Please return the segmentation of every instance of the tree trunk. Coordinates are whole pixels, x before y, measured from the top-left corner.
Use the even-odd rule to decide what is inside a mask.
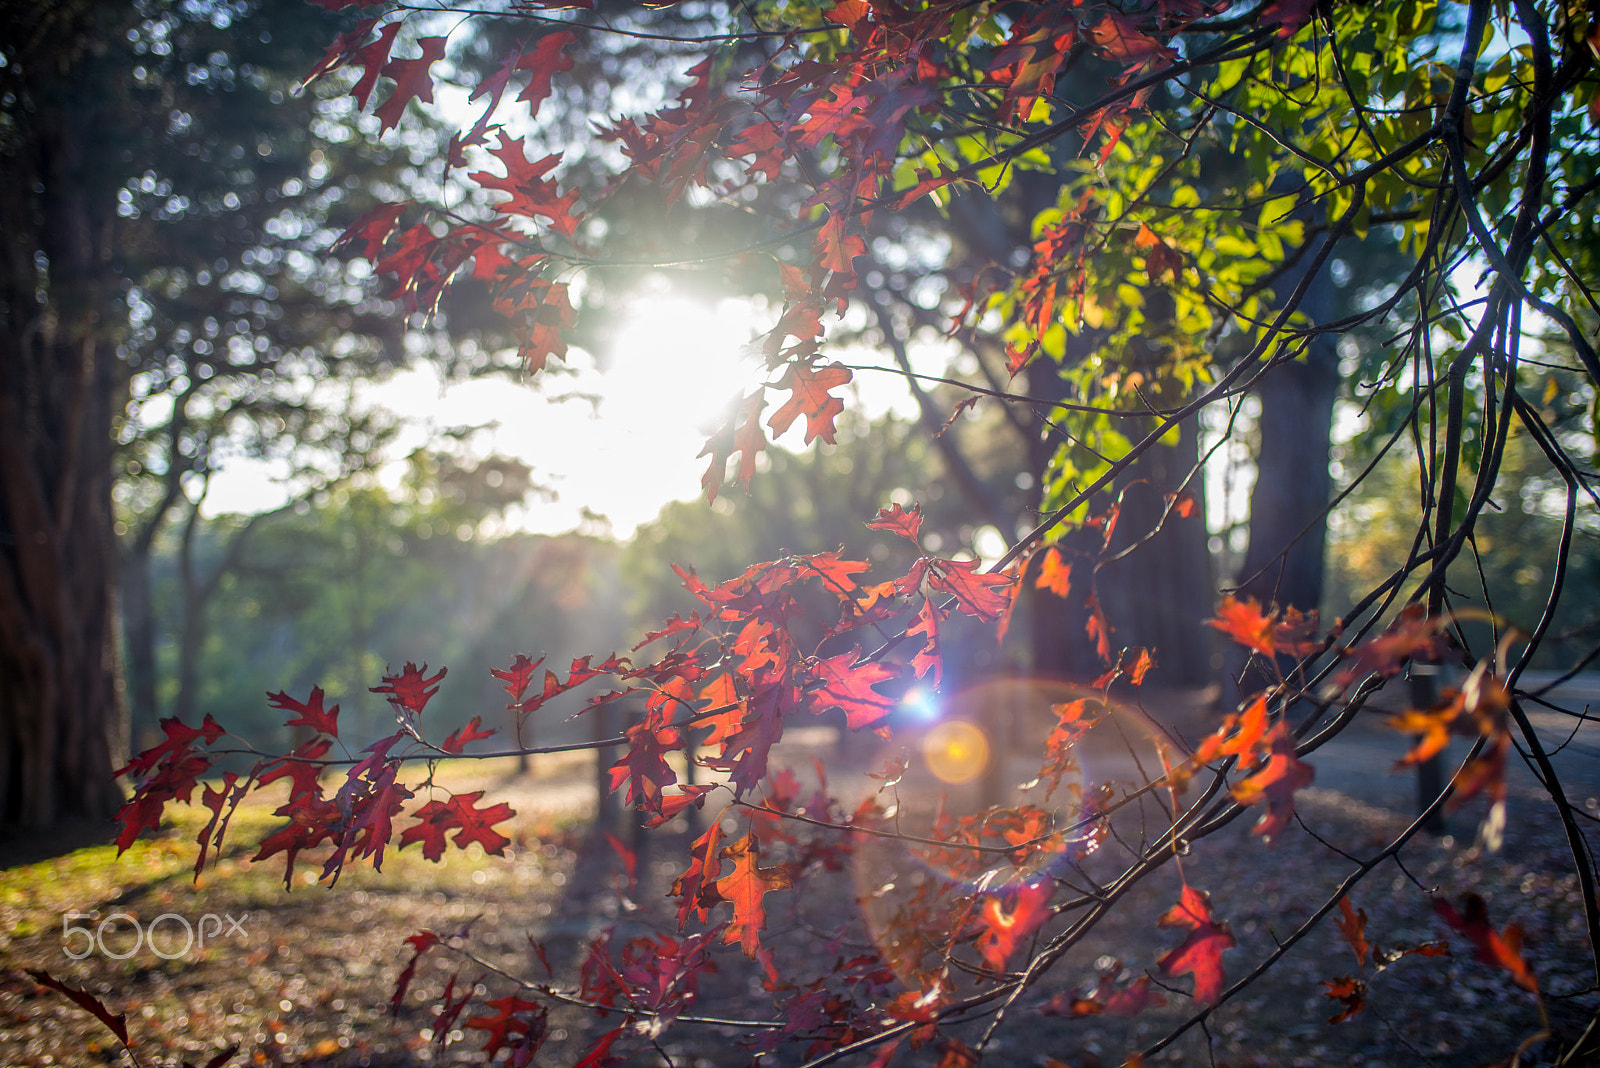
[[[1236,595],[1309,612],[1318,609],[1323,595],[1327,533],[1326,512],[1332,493],[1329,454],[1333,410],[1339,384],[1337,350],[1331,338],[1317,337],[1304,360],[1277,366],[1264,378],[1257,391],[1261,404],[1256,481],[1251,494],[1249,541]],[[1272,683],[1275,676],[1264,663],[1251,666],[1241,645],[1228,648],[1224,699],[1246,696]],[[1319,282],[1308,294],[1305,310],[1316,316],[1313,299],[1325,284]]]
[[[151,587],[150,553],[125,552],[120,562],[119,573],[130,733],[138,749],[141,737],[158,730],[159,711],[157,700],[158,670],[155,648],[156,640],[156,625]]]
[[[53,26],[47,56],[29,54],[9,72],[7,90],[32,106],[7,106],[12,121],[0,174],[0,389],[0,652],[0,828],[43,828],[65,818],[108,818],[119,808],[122,794],[111,776],[125,745],[114,610],[115,546],[111,505],[112,425],[127,387],[114,341],[116,291],[107,271],[115,198],[104,189],[108,169],[96,155],[111,139],[93,72],[96,5],[77,24]]]
[[[1134,545],[1127,557],[1102,567],[1097,587],[1114,633],[1114,647],[1147,646],[1158,665],[1151,682],[1174,686],[1202,686],[1214,679],[1210,630],[1203,624],[1214,612],[1214,592],[1204,515],[1203,479],[1195,477],[1184,491],[1194,507],[1188,518],[1168,509],[1168,497],[1176,494],[1198,461],[1198,428],[1193,420],[1183,423],[1176,446],[1156,445],[1143,456],[1134,478],[1123,487],[1113,554]]]

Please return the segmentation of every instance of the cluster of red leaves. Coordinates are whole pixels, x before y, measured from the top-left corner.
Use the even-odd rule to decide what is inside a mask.
[[[1506,794],[1505,761],[1513,743],[1509,727],[1510,693],[1485,659],[1471,673],[1461,687],[1447,687],[1438,702],[1426,709],[1408,709],[1388,720],[1391,727],[1417,740],[1395,768],[1422,763],[1440,754],[1454,737],[1483,738],[1483,748],[1455,776],[1449,807],[1457,808],[1481,793],[1489,798],[1489,813],[1484,825],[1486,842],[1496,848],[1503,823]],[[1195,761],[1203,765],[1223,756],[1238,756],[1242,766],[1262,765],[1232,790],[1236,799],[1248,805],[1264,800],[1268,806],[1256,831],[1270,839],[1293,815],[1293,792],[1313,781],[1311,768],[1298,760],[1292,735],[1282,720],[1267,729],[1267,695],[1263,694],[1201,744]],[[1427,617],[1420,604],[1405,607],[1381,634],[1337,651],[1344,664],[1334,674],[1333,689],[1341,691],[1363,677],[1390,678],[1414,661],[1434,661],[1446,652],[1444,619]],[[1254,598],[1242,601],[1226,596],[1210,624],[1253,651],[1268,656],[1309,657],[1324,651],[1333,639],[1317,639],[1317,617],[1291,608],[1267,612]]]
[[[875,924],[881,948],[798,985],[780,975],[767,944],[769,895],[795,887],[806,873],[844,870],[859,832],[887,828],[890,812],[871,797],[849,813],[830,797],[823,766],[809,795],[790,771],[770,773],[769,754],[793,718],[837,709],[852,729],[880,729],[898,701],[893,690],[918,675],[939,677],[937,631],[924,623],[958,613],[992,624],[1004,613],[1017,577],[980,573],[973,562],[918,556],[900,577],[873,583],[868,563],[825,553],[774,560],[712,587],[686,569],[678,574],[702,608],[648,633],[633,652],[660,643],[652,660],[580,657],[561,676],[525,654],[493,672],[519,717],[602,677],[613,684],[587,698],[586,709],[633,696],[643,709],[611,774],[611,786],[658,825],[726,790],[735,799],[691,845],[688,866],[671,887],[683,933],[619,940],[612,928],[591,942],[582,971],[581,1000],[601,1011],[620,1011],[639,1022],[603,1034],[581,1063],[602,1066],[629,1033],[657,1035],[696,1003],[700,977],[715,969],[714,948],[732,945],[761,964],[767,989],[790,1000],[783,1027],[754,1040],[761,1051],[801,1037],[814,1052],[851,1043],[893,1022],[916,1024],[903,1041],[937,1043],[946,1061],[972,1053],[936,1028],[960,1001],[944,977],[953,956],[970,951],[974,973],[1004,980],[1015,957],[1049,932],[1057,866],[1094,850],[1108,832],[1113,788],[1086,790],[1076,777],[1076,747],[1112,710],[1106,699],[1085,697],[1058,705],[1037,778],[1047,800],[1064,788],[1071,820],[1030,803],[965,815],[937,814],[918,859],[948,876],[894,892]],[[482,792],[428,796],[418,804],[398,776],[407,761],[461,753],[468,743],[490,736],[477,717],[436,745],[428,741],[424,713],[445,674],[409,663],[373,688],[392,702],[401,728],[365,748],[360,759],[328,760],[339,739],[338,711],[315,687],[303,702],[281,692],[268,698],[291,726],[312,734],[292,752],[206,786],[202,802],[213,815],[200,837],[201,859],[221,842],[229,816],[249,790],[287,781],[286,824],[264,839],[257,859],[285,853],[287,882],[300,852],[324,847],[323,878],[332,883],[350,858],[380,861],[393,836],[438,861],[451,843],[498,855],[510,842],[496,827],[514,814],[504,803],[485,804]],[[1173,790],[1205,766],[1227,761],[1240,772],[1230,790],[1237,803],[1263,807],[1254,832],[1270,840],[1293,818],[1294,793],[1312,780],[1287,723],[1261,693],[1201,741],[1191,758],[1167,769]],[[1155,921],[1184,935],[1145,975],[1119,985],[1120,964],[1089,989],[1059,993],[1042,1010],[1063,1015],[1132,1015],[1163,1003],[1154,976],[1192,976],[1195,1003],[1215,1004],[1227,985],[1222,957],[1235,941],[1206,894],[1184,883],[1178,901]],[[165,740],[124,769],[143,778],[124,814],[122,845],[158,822],[165,800],[188,800],[224,731],[210,719],[198,730],[168,720]],[[509,1051],[510,1063],[531,1064],[548,1037],[548,1009],[520,993],[475,1003],[457,973],[448,980],[433,1030],[440,1035],[459,1025],[484,1033],[485,1052]],[[1399,716],[1396,725],[1422,736],[1407,762],[1429,756],[1454,732],[1506,737],[1504,685],[1482,668],[1434,708]],[[1439,916],[1477,946],[1477,956],[1537,993],[1514,927],[1496,932],[1481,901],[1468,897],[1461,911],[1440,899]],[[1218,624],[1264,654],[1320,647],[1302,616],[1226,601]],[[1448,952],[1441,942],[1381,950],[1366,939],[1366,916],[1344,900],[1335,921],[1362,966]],[[863,654],[852,633],[896,620],[924,645],[907,659]],[[1324,983],[1340,1022],[1363,1010],[1368,980],[1349,974]],[[1436,628],[1407,619],[1374,640],[1396,655],[1427,649]],[[882,510],[868,525],[920,546],[920,509]],[[1123,654],[1097,685],[1142,681],[1154,661],[1146,649]],[[675,749],[725,777],[721,782],[681,785],[666,755]],[[422,931],[394,991],[399,1006],[424,954],[453,940]],[[802,649],[794,635],[828,605],[817,648]],[[1381,672],[1389,663],[1360,646],[1343,654]],[[892,784],[904,771],[904,761],[877,776]],[[894,981],[911,985],[896,997],[881,996]],[[727,831],[729,817],[745,822],[742,834]],[[993,867],[996,845],[1007,863]]]
[[[498,195],[491,221],[440,213],[402,229],[400,220],[420,207],[411,203],[381,205],[353,224],[340,242],[395,278],[394,291],[410,311],[433,311],[450,280],[466,271],[491,287],[496,307],[520,324],[523,360],[533,372],[567,351],[564,335],[576,322],[565,285],[546,278],[559,259],[584,259],[586,220],[625,184],[654,186],[669,206],[693,189],[721,197],[793,179],[797,155],[828,162],[807,170],[795,221],[813,231],[809,254],[799,263],[776,262],[784,285],[785,307],[758,347],[781,376],[751,394],[707,445],[706,489],[714,497],[735,454],[738,480],[748,482],[768,429],[779,435],[804,414],[807,440],[832,441],[849,370],[817,362],[825,310],[844,311],[858,285],[856,261],[863,256],[874,210],[900,207],[974,175],[947,163],[898,167],[923,124],[946,121],[946,110],[978,84],[994,87],[993,120],[1022,127],[1048,116],[1055,80],[1073,57],[1086,51],[1119,68],[1117,86],[1168,67],[1178,58],[1170,39],[1210,10],[1203,4],[1168,2],[1137,15],[1100,3],[1054,2],[1032,5],[1007,22],[1005,41],[982,60],[944,42],[970,14],[959,0],[912,5],[840,0],[823,13],[843,38],[824,54],[809,48],[803,36],[780,39],[756,70],[728,69],[715,52],[689,67],[677,98],[652,113],[608,119],[596,128],[625,161],[619,173],[600,189],[581,191],[563,181],[561,152],[529,160],[522,140],[505,132],[510,110],[520,128],[535,121],[559,79],[574,68],[577,29],[551,25],[535,38],[515,41],[470,91],[467,103],[482,107],[469,129],[451,139],[447,167],[467,168],[470,149],[494,164],[464,171],[465,182]],[[393,84],[376,113],[386,134],[412,102],[432,101],[431,69],[445,54],[447,37],[429,36],[401,46],[407,15],[399,11],[364,19],[333,43],[305,80],[309,84],[347,66],[360,72],[348,91],[365,110],[381,81]],[[1077,275],[1084,229],[1071,216],[1041,238],[1026,286],[1025,318],[1042,325],[1053,320],[1062,276]],[[1151,90],[1145,86],[1073,121],[1089,141],[1104,133],[1103,161]],[[1152,278],[1180,268],[1175,252],[1146,229],[1137,238]],[[788,392],[787,398],[763,424],[766,388]],[[392,56],[396,47],[421,53],[412,59]],[[527,9],[585,5],[526,4]]]

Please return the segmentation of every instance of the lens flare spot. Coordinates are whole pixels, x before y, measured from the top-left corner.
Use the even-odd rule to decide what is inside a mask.
[[[960,784],[972,780],[984,770],[990,758],[990,747],[986,735],[977,727],[965,721],[949,720],[936,725],[927,732],[922,745],[924,757],[932,774],[945,783]]]
[[[901,704],[910,714],[920,719],[930,721],[936,719],[939,714],[939,709],[931,693],[920,688],[913,688],[902,697]]]

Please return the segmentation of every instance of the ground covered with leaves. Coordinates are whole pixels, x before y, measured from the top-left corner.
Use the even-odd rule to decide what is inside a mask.
[[[382,874],[351,866],[332,890],[312,884],[318,867],[303,864],[286,895],[280,858],[252,865],[250,845],[275,826],[269,799],[242,809],[224,860],[193,882],[195,819],[138,842],[118,861],[113,846],[95,845],[6,869],[0,896],[0,1063],[22,1066],[118,1063],[119,1047],[102,1023],[25,974],[39,968],[124,1013],[144,1064],[204,1061],[235,1044],[234,1064],[402,1065],[479,1062],[487,1029],[464,1015],[440,1036],[430,1030],[450,981],[480,984],[489,999],[518,992],[497,970],[559,987],[580,971],[588,938],[617,923],[616,943],[676,929],[676,907],[665,897],[693,831],[673,825],[647,839],[620,827],[612,837],[593,827],[593,772],[582,762],[549,760],[521,778],[505,765],[447,769],[454,787],[484,788],[519,810],[505,857],[485,857],[476,848],[431,865],[414,849],[388,853]],[[1572,1038],[1596,1012],[1576,881],[1561,829],[1545,809],[1515,795],[1505,845],[1492,855],[1474,846],[1471,813],[1458,815],[1453,838],[1420,837],[1351,890],[1352,914],[1365,913],[1363,961],[1331,916],[1256,982],[1151,1059],[1153,1063],[1240,1065],[1431,1065],[1460,1068],[1505,1060],[1543,1027],[1536,998],[1487,965],[1436,916],[1434,901],[1481,895],[1497,925],[1518,924],[1553,1029]],[[1317,785],[1296,795],[1300,819],[1267,848],[1242,820],[1191,847],[1178,861],[1238,942],[1221,957],[1229,985],[1273,953],[1363,857],[1376,852],[1408,823],[1395,798],[1362,799],[1362,781],[1329,752]],[[1073,1014],[1104,976],[1162,978],[1154,964],[1184,937],[1155,923],[1180,893],[1178,870],[1171,864],[1141,885],[1017,1004],[986,1048],[989,1064],[1113,1066],[1192,1016],[1187,982],[1149,987],[1165,1001],[1130,1016]],[[937,868],[895,842],[860,850],[850,869],[765,898],[778,977],[798,983],[877,950],[887,928],[873,920],[910,884],[942,878]],[[67,957],[62,918],[75,911],[95,915],[72,923],[94,925],[118,912],[147,923],[161,914],[234,916],[241,927],[167,961],[144,946],[124,959]],[[738,955],[702,980],[694,1013],[716,1019],[775,1019],[794,1009],[794,997]],[[745,1065],[763,1046],[763,1032],[709,1025],[679,1028],[630,1064]],[[787,747],[784,760],[808,783],[814,754],[827,757],[835,795],[881,787],[865,775],[886,754],[862,743],[841,758],[827,742]],[[573,1064],[621,1019],[556,1003],[543,1063]],[[391,1005],[396,979],[412,954],[403,940],[425,928],[447,935],[465,928],[473,962],[443,948],[424,956],[399,1007]],[[895,796],[908,831],[939,801],[933,783],[914,766]],[[902,1041],[893,1065],[939,1064],[947,1049]],[[1118,865],[1116,835],[1082,863],[1084,876]],[[105,929],[106,948],[120,954],[133,942],[124,920]],[[947,1030],[974,1046],[989,1020],[981,1017]],[[1450,955],[1389,954],[1448,940]],[[798,1063],[804,1048],[790,1043],[767,1063]],[[1361,737],[1347,743],[1345,764],[1360,765]],[[1390,761],[1373,734],[1369,764]],[[962,788],[948,789],[946,806],[966,803]],[[1522,1063],[1539,1064],[1539,1045],[1529,1045]]]

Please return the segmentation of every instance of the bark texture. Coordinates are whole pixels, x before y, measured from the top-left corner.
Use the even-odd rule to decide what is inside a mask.
[[[0,829],[41,828],[67,818],[105,818],[114,814],[122,798],[111,776],[124,747],[113,590],[116,554],[111,510],[112,426],[127,386],[116,348],[116,288],[110,268],[116,190],[102,189],[113,172],[99,155],[117,142],[107,115],[97,45],[118,5],[0,5],[0,21],[13,42],[3,76],[8,126],[0,134],[0,465]]]

